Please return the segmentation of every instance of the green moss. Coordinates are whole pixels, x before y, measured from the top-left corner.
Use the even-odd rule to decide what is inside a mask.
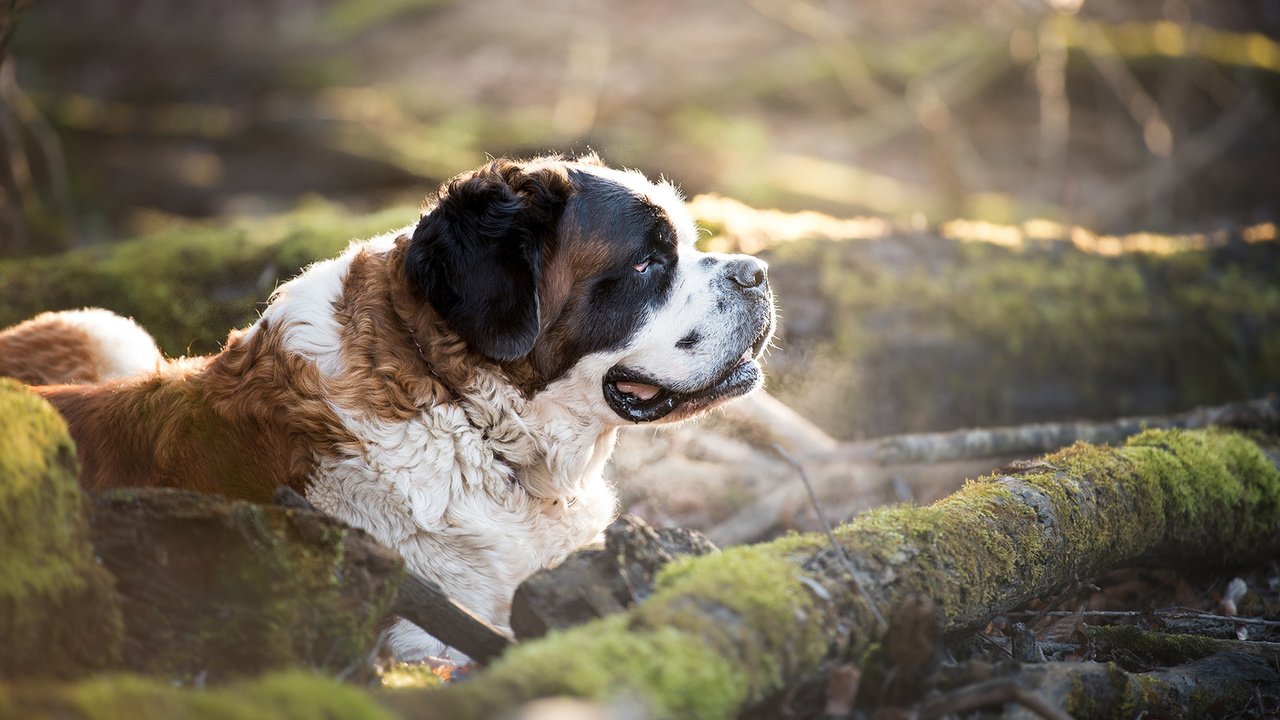
[[[646,632],[627,632],[625,617],[617,616],[592,625],[552,634],[540,642],[517,647],[484,675],[483,686],[458,686],[458,693],[467,700],[472,718],[492,715],[488,708],[510,707],[510,698],[530,699],[561,694],[594,700],[630,695],[645,703],[656,717],[683,718],[730,718],[747,697],[747,679],[732,658],[721,655],[696,634],[675,627],[653,628]]]
[[[1280,385],[1280,288],[1273,269],[1280,263],[1280,243],[1259,243],[1245,247],[1173,254],[1102,257],[1059,244],[1033,245],[1018,250],[939,237],[898,236],[872,240],[804,241],[782,244],[765,254],[784,319],[784,352],[771,356],[771,389],[840,437],[873,436],[974,425],[1011,424],[1070,416],[1103,417],[1172,411],[1193,405],[1263,395]]]
[[[96,565],[88,540],[77,477],[78,467],[64,421],[48,403],[14,381],[0,379],[0,639],[0,676],[37,675],[72,676],[111,665],[118,659],[121,627],[110,575]]]
[[[826,654],[829,641],[823,629],[829,619],[799,578],[800,571],[775,548],[741,548],[675,562],[661,572],[655,594],[629,614],[617,615],[514,648],[483,675],[483,681],[447,687],[436,697],[448,717],[491,717],[532,698],[563,695],[592,699],[631,697],[644,703],[656,718],[731,718],[747,703],[759,699],[799,673],[814,669]]]
[[[721,655],[738,658],[753,671],[748,677],[753,698],[797,670],[817,663],[827,652],[828,641],[817,622],[813,591],[803,586],[797,566],[778,547],[737,547],[706,557],[681,559],[661,571],[655,595],[635,612],[634,627],[677,628],[704,639]],[[744,634],[742,626],[753,628]]]
[[[368,3],[357,0],[343,0],[330,6],[323,19],[323,23],[334,39],[348,39],[355,35],[410,14],[445,4],[448,0],[396,0],[392,2]]]
[[[105,676],[71,685],[31,684],[0,689],[0,719],[63,718],[70,720],[105,720],[119,718],[133,718],[137,720],[258,720],[268,718],[283,720],[308,720],[316,718],[338,718],[354,720],[390,720],[394,715],[376,705],[371,696],[357,689],[320,677],[298,673],[281,673],[240,685],[214,690],[181,690],[162,682],[131,676]]]
[[[69,252],[58,256],[0,261],[0,328],[45,311],[99,305],[134,318],[155,336],[161,348],[170,356],[217,351],[230,329],[251,323],[272,290],[310,262],[332,256],[352,240],[370,237],[411,223],[419,214],[413,208],[394,208],[367,216],[351,216],[332,205],[314,202],[286,215],[216,227],[186,223],[130,241]]]
[[[1157,561],[1216,563],[1223,558],[1241,562],[1280,550],[1280,475],[1253,441],[1235,432],[1215,431],[1155,431],[1143,434],[1121,449],[1080,444],[1050,455],[1023,470],[968,482],[961,491],[928,507],[897,506],[868,511],[835,533],[863,573],[863,583],[890,583],[884,602],[912,593],[930,596],[951,628],[979,624],[1002,607],[1051,591],[1061,577],[1083,577],[1139,559],[1152,548],[1158,549]],[[821,537],[801,536],[783,539],[778,546],[794,551],[820,549],[825,543]],[[854,630],[849,642],[855,651],[871,638]]]
[[[1089,634],[1097,641],[1104,642],[1107,646],[1122,650],[1126,657],[1144,664],[1174,665],[1208,656],[1229,649],[1213,639],[1202,636],[1144,631],[1129,625],[1092,627]]]
[[[994,483],[969,483],[962,492],[929,507],[900,506],[871,510],[835,532],[838,537],[860,561],[885,570],[907,563],[913,568],[910,577],[900,589],[903,593],[929,596],[944,616],[954,617],[965,608],[985,607],[997,600],[1008,586],[997,578],[1021,578],[1019,582],[1038,583],[1044,550],[1034,510],[1018,500],[1008,489]]]
[[[68,561],[58,559],[84,555],[83,537],[77,521],[80,505],[73,446],[62,418],[44,401],[14,381],[0,379],[0,495],[0,569],[0,593],[15,600],[23,600],[27,595],[44,593],[80,581]]]
[[[431,667],[422,663],[404,663],[396,662],[378,674],[381,687],[389,689],[426,689],[439,688],[442,684],[441,676],[436,674]]]
[[[960,492],[926,508],[902,506],[869,511],[834,532],[848,559],[833,551],[825,534],[791,535],[774,542],[679,560],[660,572],[654,596],[633,610],[516,648],[474,682],[445,688],[434,697],[450,717],[489,717],[536,697],[563,694],[599,699],[621,694],[639,697],[664,717],[732,717],[743,706],[813,671],[829,654],[873,664],[882,631],[852,580],[881,602],[881,615],[890,614],[897,600],[917,594],[931,598],[940,612],[944,632],[985,625],[993,615],[1057,588],[1067,579],[1087,576],[1137,560],[1155,547],[1163,560],[1182,564],[1217,559],[1218,544],[1193,545],[1182,538],[1179,519],[1186,508],[1205,522],[1205,535],[1261,553],[1280,552],[1280,483],[1256,446],[1242,435],[1219,431],[1146,433],[1124,448],[1074,446],[1014,472],[969,482]],[[1114,665],[1088,675],[1074,701],[1090,713],[1137,707],[1139,687]],[[1232,512],[1254,512],[1260,517],[1247,534],[1239,534]],[[1198,482],[1199,470],[1219,488],[1191,496],[1183,485]]]

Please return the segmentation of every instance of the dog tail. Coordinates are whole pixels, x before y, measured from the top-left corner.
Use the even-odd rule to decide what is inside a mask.
[[[91,383],[156,371],[164,359],[153,338],[133,320],[98,307],[79,310],[44,313],[22,323],[0,331],[0,374],[32,385]]]

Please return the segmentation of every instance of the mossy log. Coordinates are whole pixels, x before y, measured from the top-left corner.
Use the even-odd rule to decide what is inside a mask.
[[[945,633],[981,627],[994,615],[1052,591],[1066,583],[1129,563],[1170,564],[1180,567],[1238,565],[1275,557],[1280,550],[1280,475],[1275,462],[1253,440],[1231,431],[1147,431],[1117,449],[1078,444],[1009,473],[975,480],[953,496],[927,507],[895,507],[868,512],[835,532],[838,549],[823,535],[801,535],[674,562],[661,572],[655,594],[631,610],[515,648],[489,670],[463,683],[425,697],[414,693],[391,699],[409,717],[492,717],[533,698],[561,694],[592,698],[626,695],[642,699],[658,717],[727,718],[815,670],[829,659],[859,662],[884,631],[871,603],[887,610],[918,594],[933,599]]]
[[[1132,625],[1084,625],[1082,629],[1089,641],[1091,656],[1097,659],[1113,658],[1147,666],[1171,666],[1221,653],[1235,653],[1260,656],[1274,667],[1280,668],[1280,643],[1261,641],[1215,638],[1183,633],[1144,630]]]
[[[1038,695],[1053,705],[1063,708],[1077,720],[1108,720],[1140,717],[1173,718],[1225,717],[1247,708],[1260,686],[1273,688],[1280,684],[1280,671],[1265,658],[1254,654],[1228,652],[1210,655],[1178,666],[1139,673],[1128,672],[1114,663],[1054,663],[1024,666],[1023,679],[1025,685],[1035,687]],[[1016,708],[1004,717],[1030,720],[1038,715],[1025,708]]]
[[[1036,597],[1067,581],[1119,565],[1138,561],[1209,565],[1251,562],[1280,550],[1280,478],[1275,459],[1243,435],[1218,431],[1152,431],[1113,449],[1077,444],[1015,474],[984,477],[948,499],[926,508],[895,507],[869,513],[835,532],[847,563],[824,536],[807,535],[675,561],[660,573],[655,594],[632,610],[516,647],[488,671],[442,690],[384,691],[371,699],[318,679],[285,675],[227,691],[181,693],[154,683],[113,679],[66,686],[0,688],[0,717],[88,718],[128,708],[160,707],[164,717],[207,715],[236,718],[264,708],[298,708],[294,715],[331,713],[341,704],[343,716],[422,718],[497,717],[532,699],[554,695],[640,698],[659,717],[726,718],[835,659],[860,662],[883,632],[866,598],[888,609],[917,594],[934,598],[945,631],[969,629],[1001,610]],[[1096,717],[1097,697],[1050,693],[1095,686],[1124,707],[1165,707],[1152,687],[1189,688],[1184,679],[1248,678],[1267,669],[1263,658],[1221,653],[1172,670],[1133,676],[1113,665],[1087,664],[1088,677],[1049,677],[1050,666],[1034,668],[1040,689],[1081,717]],[[855,577],[867,594],[854,590]]]
[[[101,306],[137,320],[169,356],[217,352],[231,329],[244,326],[255,320],[261,305],[278,283],[289,278],[312,261],[333,255],[353,239],[367,238],[406,225],[418,216],[415,208],[401,207],[366,216],[352,216],[333,206],[317,203],[291,213],[217,228],[201,225],[176,227],[135,240],[74,250],[53,256],[0,260],[0,327],[11,325],[45,311]]]
[[[168,489],[115,490],[94,497],[91,518],[93,544],[104,566],[115,575],[124,623],[123,668],[183,682],[216,682],[282,668],[309,668],[337,673],[361,669],[375,644],[380,623],[387,617],[404,571],[399,557],[361,532],[323,514],[250,503]]]
[[[727,249],[750,245],[750,234],[773,225],[797,229],[795,242],[780,242],[762,250],[785,322],[780,325],[779,348],[769,355],[771,392],[840,439],[1058,420],[1065,417],[1102,418],[1154,414],[1275,392],[1280,384],[1280,295],[1275,292],[1280,242],[1249,242],[1235,233],[1218,246],[1102,256],[1067,240],[1039,240],[1015,225],[993,229],[1023,239],[1016,246],[1002,245],[958,232],[887,230],[880,236],[859,237],[855,228],[823,230],[805,222],[804,214],[781,215],[773,221],[749,212],[710,241]],[[695,212],[713,219],[714,204],[695,200]]]
[[[0,379],[0,677],[40,676],[73,677],[112,666],[120,658],[121,622],[110,575],[95,563],[83,510],[75,450],[61,416],[45,401],[14,381]]]

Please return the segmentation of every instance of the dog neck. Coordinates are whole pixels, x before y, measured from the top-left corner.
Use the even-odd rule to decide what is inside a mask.
[[[389,425],[414,421],[445,406],[462,410],[468,425],[478,430],[495,463],[508,469],[506,483],[513,481],[532,497],[560,507],[590,484],[599,482],[616,434],[612,426],[580,409],[592,406],[581,398],[584,378],[567,377],[531,397],[509,369],[476,354],[445,324],[405,276],[401,260],[408,239],[401,235],[354,245],[340,257],[316,264],[279,290],[257,326],[278,328],[287,349],[313,362],[324,378],[322,393],[357,437],[360,426]],[[314,313],[316,306],[328,310],[323,314]],[[510,489],[492,488],[494,494]]]

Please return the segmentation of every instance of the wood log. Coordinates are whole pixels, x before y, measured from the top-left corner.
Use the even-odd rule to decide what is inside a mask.
[[[935,603],[944,634],[975,629],[1001,613],[1080,578],[1133,563],[1210,567],[1249,564],[1280,554],[1280,470],[1252,439],[1228,431],[1145,431],[1117,449],[1080,444],[1003,474],[974,481],[951,497],[927,507],[894,507],[868,512],[835,532],[837,548],[823,535],[801,535],[676,562],[661,573],[655,595],[630,611],[516,647],[488,670],[463,683],[431,694],[429,702],[412,694],[387,699],[406,717],[493,717],[535,698],[556,695],[602,698],[624,695],[640,699],[659,717],[727,718],[833,660],[858,662],[885,631],[872,605],[892,609],[909,596],[927,596]]]
[[[448,596],[437,583],[407,572],[398,589],[391,613],[409,620],[449,646],[456,648],[478,663],[487,664],[497,659],[512,645],[512,641],[493,626],[470,610]]]
[[[1280,430],[1280,397],[1268,397],[1244,402],[1197,408],[1187,412],[1160,416],[1144,416],[1092,422],[1036,423],[1011,427],[967,429],[948,432],[899,435],[873,440],[843,444],[826,456],[814,456],[815,461],[873,462],[879,465],[927,463],[1011,456],[1028,456],[1052,451],[1081,441],[1096,444],[1116,443],[1147,429],[1198,429],[1213,426],[1253,429],[1274,433]]]
[[[364,533],[325,515],[168,489],[147,488],[113,491],[93,496],[90,521],[93,547],[101,564],[114,575],[124,623],[123,667],[185,683],[216,682],[292,666],[348,675],[366,666],[402,577],[402,560]]]

